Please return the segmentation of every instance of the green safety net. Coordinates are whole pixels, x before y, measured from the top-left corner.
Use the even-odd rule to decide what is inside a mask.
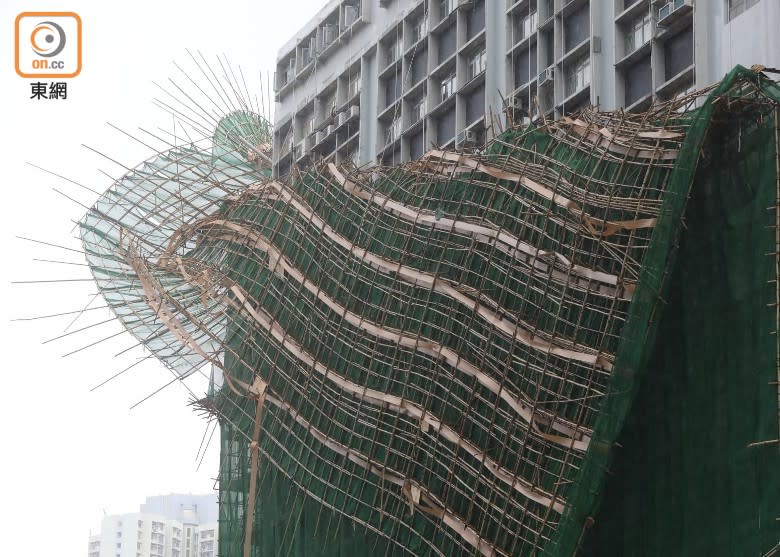
[[[144,324],[134,332],[154,351],[181,366],[211,365],[218,380],[200,406],[221,420],[220,547],[221,556],[253,555],[510,555],[733,554],[768,552],[777,541],[778,448],[778,422],[775,321],[775,235],[777,86],[761,74],[738,67],[711,91],[658,105],[641,115],[588,111],[534,128],[507,130],[481,152],[432,152],[413,164],[365,171],[324,163],[281,182],[264,177],[241,141],[215,168],[237,178],[216,197],[207,172],[189,179],[188,214],[171,225],[171,200],[144,206],[145,222],[128,222],[107,207],[90,215],[83,233],[122,274],[134,296],[127,318]],[[725,523],[742,526],[716,535],[703,531]],[[158,211],[167,211],[166,227],[155,226]],[[92,268],[102,278],[99,258]]]
[[[780,545],[780,448],[778,444],[777,291],[776,204],[778,183],[777,104],[747,105],[733,115],[711,114],[711,102],[701,110],[699,126],[710,126],[703,144],[690,147],[701,151],[677,255],[664,296],[665,305],[655,341],[643,347],[649,353],[635,401],[630,409],[609,469],[603,498],[582,555],[771,555]],[[763,91],[777,103],[780,89],[767,83]],[[746,71],[742,70],[726,79],[725,86]]]

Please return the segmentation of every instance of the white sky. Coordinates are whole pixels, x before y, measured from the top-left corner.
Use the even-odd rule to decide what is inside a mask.
[[[49,284],[10,284],[14,281],[88,277],[85,267],[37,262],[33,258],[83,262],[82,255],[15,239],[17,234],[80,249],[71,229],[85,211],[51,190],[55,187],[90,206],[96,196],[24,164],[32,162],[103,192],[112,183],[99,169],[117,178],[122,169],[81,146],[92,145],[131,168],[148,156],[144,148],[106,125],[108,121],[127,131],[160,126],[170,128],[171,118],[150,102],[159,92],[151,81],[163,82],[179,73],[172,64],[189,62],[185,49],[202,51],[210,60],[223,53],[257,85],[260,72],[273,71],[277,50],[324,4],[324,0],[183,2],[169,0],[125,2],[61,0],[34,1],[3,0],[0,4],[0,184],[4,191],[0,229],[3,259],[0,265],[0,339],[3,394],[0,404],[0,495],[0,523],[4,532],[2,555],[85,555],[88,534],[98,530],[103,513],[135,512],[145,496],[173,492],[209,492],[218,468],[218,442],[216,435],[198,473],[195,459],[206,424],[186,405],[190,394],[177,384],[130,411],[129,407],[168,381],[171,375],[152,359],[91,394],[88,390],[145,353],[138,349],[118,359],[113,355],[134,343],[127,333],[65,359],[61,355],[121,330],[114,322],[42,346],[42,341],[62,333],[70,317],[15,323],[10,319],[82,309],[96,289],[88,282]],[[68,81],[68,100],[30,100],[30,81],[15,75],[13,58],[14,20],[21,11],[76,11],[83,19],[83,69],[81,75]],[[76,328],[109,317],[101,310],[78,322]],[[206,385],[195,382],[193,388],[202,392]]]

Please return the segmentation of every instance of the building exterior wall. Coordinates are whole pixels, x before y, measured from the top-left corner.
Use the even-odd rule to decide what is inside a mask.
[[[471,142],[478,144],[512,120],[537,117],[556,118],[590,104],[609,109],[643,110],[655,99],[664,99],[717,81],[736,64],[780,67],[780,38],[774,27],[780,19],[780,3],[774,0],[332,0],[279,51],[275,76],[274,175],[279,176],[316,159],[391,164],[414,159],[433,145],[450,147]]]

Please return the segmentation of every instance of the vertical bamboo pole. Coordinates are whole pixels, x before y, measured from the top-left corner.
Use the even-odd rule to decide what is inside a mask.
[[[776,342],[776,381],[778,412],[778,439],[780,439],[780,108],[776,105],[774,109],[775,132],[776,170],[776,203],[775,207],[776,217],[775,229],[776,243],[775,251],[776,267],[775,285],[776,289],[776,298],[775,302],[776,322],[775,334]],[[780,442],[778,446],[780,450]]]
[[[265,397],[265,384],[258,379],[253,388],[256,392],[256,410],[252,441],[250,445],[251,454],[250,459],[250,478],[249,489],[245,519],[245,532],[243,551],[243,557],[251,557],[252,551],[252,541],[255,509],[256,503],[256,488],[258,469],[260,432],[262,428],[262,414]]]

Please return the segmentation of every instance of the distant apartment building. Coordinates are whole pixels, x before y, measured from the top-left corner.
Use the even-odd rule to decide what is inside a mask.
[[[173,495],[148,498],[141,508],[141,512],[107,516],[102,521],[100,534],[89,537],[87,557],[216,557],[218,536],[216,495]]]
[[[275,74],[274,175],[279,176],[316,159],[391,164],[416,159],[433,145],[446,147],[481,143],[487,134],[521,118],[557,118],[588,105],[609,109],[645,110],[655,99],[662,100],[717,81],[736,64],[780,66],[780,1],[768,0],[331,0],[279,51]]]

